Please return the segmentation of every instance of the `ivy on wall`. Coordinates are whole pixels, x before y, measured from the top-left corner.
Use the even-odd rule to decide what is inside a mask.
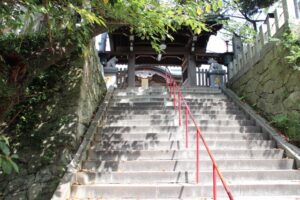
[[[299,36],[295,35],[297,34],[289,30],[287,32],[286,30],[281,38],[273,38],[272,41],[274,41],[278,44],[283,46],[287,52],[287,56],[285,56],[286,61],[294,68],[292,69],[299,70],[300,72],[300,41]]]

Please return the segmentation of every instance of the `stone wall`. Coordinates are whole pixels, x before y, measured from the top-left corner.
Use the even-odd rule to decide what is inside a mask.
[[[278,45],[274,45],[262,56],[261,60],[252,67],[244,74],[230,82],[229,87],[237,93],[240,97],[244,99],[270,121],[275,115],[283,114],[300,121],[300,71],[295,70],[285,61],[286,52],[282,46]]]
[[[32,130],[28,133],[22,133],[20,138],[15,138],[12,143],[16,148],[19,159],[17,163],[20,169],[20,173],[7,176],[0,173],[0,199],[11,200],[17,199],[23,200],[45,200],[51,198],[63,174],[67,164],[70,162],[80,143],[88,126],[90,121],[105,95],[106,91],[106,87],[102,75],[102,67],[100,64],[97,53],[94,48],[94,43],[91,41],[90,49],[85,51],[83,56],[76,54],[76,53],[49,69],[53,77],[48,80],[47,86],[47,90],[52,91],[51,95],[45,100],[34,107],[34,113],[37,117]],[[10,129],[11,133],[16,129]],[[16,146],[17,142],[20,145]]]

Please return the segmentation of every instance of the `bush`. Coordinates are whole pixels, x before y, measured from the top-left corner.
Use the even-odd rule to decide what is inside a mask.
[[[287,115],[281,114],[277,115],[275,115],[272,119],[271,123],[276,127],[286,134],[290,141],[300,141],[300,124],[299,120],[296,119]]]

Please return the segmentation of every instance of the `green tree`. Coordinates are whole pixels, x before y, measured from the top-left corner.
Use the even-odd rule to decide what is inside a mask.
[[[205,23],[207,16],[222,7],[222,0],[185,1],[184,3],[178,0],[170,1],[148,0],[76,0],[68,1],[64,0],[60,1],[38,0],[4,0],[0,2],[0,29],[1,37],[9,34],[19,38],[14,45],[8,48],[14,51],[25,51],[25,61],[30,60],[32,67],[37,67],[36,59],[38,61],[38,66],[45,68],[56,62],[74,50],[74,45],[81,47],[85,46],[90,38],[106,31],[110,31],[118,27],[125,25],[131,27],[132,31],[137,34],[148,38],[153,41],[153,48],[162,37],[169,36],[168,32],[177,30],[182,26],[186,26],[196,33],[200,34],[203,29],[207,30]],[[40,38],[37,40],[45,40],[41,44],[30,45],[30,52],[24,43],[35,38]],[[7,49],[1,49],[0,54],[2,56]],[[5,40],[0,43],[1,47],[6,45]],[[2,57],[6,60],[6,56]]]
[[[235,18],[240,18],[245,20],[249,22],[252,26],[255,31],[257,31],[257,22],[261,22],[261,20],[258,20],[253,17],[264,9],[269,7],[277,1],[273,0],[225,0],[225,11],[226,12],[222,13],[226,15],[229,12],[236,11],[238,11],[234,13],[229,15],[230,17]]]

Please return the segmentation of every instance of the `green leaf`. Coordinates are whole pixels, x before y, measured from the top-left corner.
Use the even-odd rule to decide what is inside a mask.
[[[215,3],[214,2],[212,7],[214,12],[216,12],[218,9],[218,5]]]
[[[195,31],[196,34],[200,34],[202,30],[200,29],[202,28],[197,28]]]
[[[205,9],[208,14],[211,10],[211,5],[209,4],[207,4],[205,8]]]
[[[13,160],[9,159],[8,160],[8,161],[13,169],[14,169],[15,172],[19,173],[19,169],[15,162]]]
[[[5,159],[3,159],[2,164],[2,168],[4,173],[7,174],[11,174],[13,168],[9,161]]]
[[[5,143],[1,141],[0,142],[0,149],[6,157],[7,156],[10,154],[10,151],[6,143]]]
[[[9,141],[8,138],[0,135],[0,141],[2,141],[6,143],[8,145],[9,145]]]
[[[222,0],[218,0],[218,7],[221,8],[223,7],[223,1]]]
[[[203,11],[199,6],[197,9],[197,14],[200,15],[204,12]]]
[[[38,11],[45,14],[48,13],[47,9],[44,7],[42,6],[38,8]]]
[[[19,156],[16,154],[15,154],[10,157],[13,159],[19,159]]]

